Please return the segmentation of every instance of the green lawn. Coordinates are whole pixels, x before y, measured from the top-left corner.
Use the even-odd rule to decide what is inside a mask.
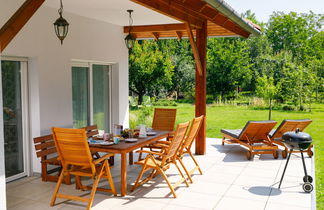
[[[282,111],[273,111],[272,115],[272,119],[277,121],[279,125],[283,119],[303,119],[308,118],[314,121],[305,131],[311,135],[314,141],[316,155],[315,159],[316,169],[316,176],[317,204],[318,208],[324,205],[324,146],[322,142],[324,135],[324,104],[316,104],[312,106],[312,112]],[[209,105],[207,108],[207,137],[216,138],[214,137],[221,138],[220,128],[236,129],[241,128],[250,120],[268,120],[268,110],[255,110],[246,106],[217,106]],[[194,106],[189,104],[178,104],[177,107],[172,106],[167,108],[177,108],[177,120],[176,123],[182,122],[190,120],[194,117]],[[130,112],[131,123],[144,123],[150,126],[151,122],[151,117],[146,118],[143,116],[152,116],[153,107],[149,108],[145,108],[145,111],[141,110],[134,110]],[[143,118],[139,120],[133,119],[142,114]],[[146,111],[146,115],[142,113]]]

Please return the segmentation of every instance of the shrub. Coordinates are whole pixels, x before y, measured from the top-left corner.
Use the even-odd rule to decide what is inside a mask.
[[[154,106],[177,106],[177,105],[176,101],[173,100],[161,99],[159,100],[158,100],[154,102],[153,103]]]

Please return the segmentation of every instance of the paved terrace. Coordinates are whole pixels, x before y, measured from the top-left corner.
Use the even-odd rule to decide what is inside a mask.
[[[246,150],[237,145],[220,145],[221,140],[209,138],[207,142],[207,156],[196,156],[197,160],[203,170],[203,176],[196,173],[193,177],[194,183],[188,188],[183,184],[175,190],[179,198],[173,198],[166,184],[160,176],[140,187],[125,197],[115,197],[99,192],[95,196],[92,210],[125,209],[139,210],[151,209],[186,210],[201,209],[218,209],[222,210],[243,209],[256,210],[267,209],[271,210],[280,209],[304,210],[314,209],[315,192],[308,194],[303,192],[302,185],[303,170],[300,155],[293,154],[287,169],[286,175],[280,190],[277,189],[278,185],[285,163],[281,156],[276,160],[270,155],[255,156],[254,161],[248,161],[245,156]],[[56,206],[50,208],[49,203],[55,184],[50,182],[42,182],[39,177],[35,176],[21,179],[7,184],[7,203],[8,209],[21,210],[50,210],[85,209],[85,204],[72,201],[57,199]],[[112,170],[115,185],[118,189],[120,185],[119,180],[120,167],[118,154],[116,157],[116,163]],[[128,179],[129,184],[133,184],[138,174],[140,167],[137,165],[129,166]],[[73,185],[68,186],[63,184],[60,191],[77,195],[83,194],[88,197],[87,192],[75,191]],[[314,162],[307,156],[306,163],[308,171],[314,178]],[[179,178],[174,167],[167,171],[171,181]],[[184,161],[186,165],[192,165],[189,158],[185,157]],[[101,185],[108,183],[103,178]]]

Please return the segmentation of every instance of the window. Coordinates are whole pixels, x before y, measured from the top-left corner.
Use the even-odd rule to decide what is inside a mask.
[[[99,130],[103,130],[106,132],[110,132],[111,128],[111,102],[110,98],[111,94],[111,83],[110,79],[111,69],[111,65],[106,64],[86,63],[79,62],[77,63],[73,63],[72,68],[72,88],[73,110],[73,127],[78,128],[83,127],[92,124],[96,124]]]

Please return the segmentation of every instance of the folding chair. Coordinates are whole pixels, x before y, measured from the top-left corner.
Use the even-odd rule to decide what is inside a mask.
[[[185,122],[187,123],[182,123],[178,125],[174,136],[169,145],[161,144],[160,146],[164,148],[161,152],[156,152],[143,150],[137,151],[139,152],[148,153],[145,159],[135,163],[136,164],[142,165],[142,169],[132,189],[132,191],[136,189],[139,186],[145,183],[155,177],[159,172],[167,183],[174,197],[176,198],[176,194],[174,189],[178,186],[183,182],[185,182],[186,186],[189,186],[184,176],[177,163],[179,150],[189,126],[189,122]],[[174,164],[178,170],[182,178],[179,181],[172,185],[169,181],[165,173],[165,171],[170,168],[170,164]],[[140,181],[145,171],[149,171],[147,170],[152,170],[149,176],[143,180]],[[158,157],[153,156],[157,155]]]
[[[103,156],[98,159],[94,160],[91,154],[88,143],[86,131],[83,129],[77,129],[57,128],[53,127],[52,130],[55,143],[59,157],[63,168],[55,188],[50,204],[52,206],[54,206],[56,198],[61,198],[75,200],[88,203],[87,208],[85,209],[89,210],[92,205],[95,193],[97,190],[107,192],[112,192],[116,197],[116,192],[110,170],[107,158],[112,157],[112,154],[107,154]],[[58,193],[62,182],[64,177],[72,175],[76,176],[76,183],[78,187],[83,190],[91,189],[90,197],[88,198]],[[93,186],[82,186],[80,178],[84,176],[89,177],[93,180]],[[98,184],[101,178],[107,178],[108,182],[110,185],[111,189],[98,188]]]

